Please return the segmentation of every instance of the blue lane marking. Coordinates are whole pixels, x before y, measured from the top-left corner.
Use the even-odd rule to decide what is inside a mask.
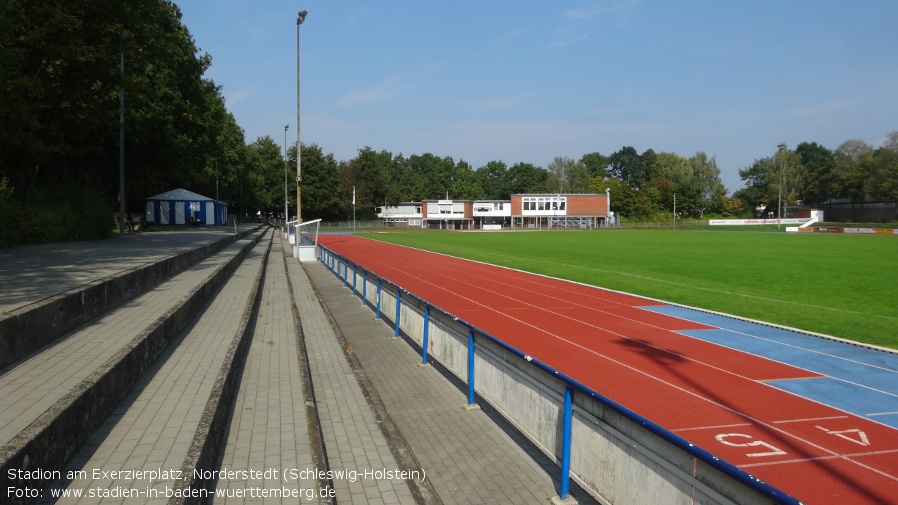
[[[898,428],[898,355],[764,325],[675,306],[650,306],[643,309],[721,328],[717,330],[703,330],[681,331],[682,334],[808,370],[829,377],[822,379],[804,379],[771,381],[771,386]],[[870,416],[889,412],[894,414]]]
[[[898,397],[858,386],[834,378],[818,378],[814,379],[805,379],[774,381],[768,384],[797,395],[806,398],[888,425],[894,428],[898,428]]]

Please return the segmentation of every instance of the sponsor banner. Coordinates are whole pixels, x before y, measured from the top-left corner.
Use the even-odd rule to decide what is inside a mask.
[[[840,233],[849,234],[872,235],[884,235],[889,236],[894,235],[898,235],[898,229],[882,228],[837,227],[813,227],[813,231],[824,233]]]
[[[784,219],[713,219],[709,220],[709,225],[764,225],[787,224],[802,224],[810,221],[810,218],[786,218]]]

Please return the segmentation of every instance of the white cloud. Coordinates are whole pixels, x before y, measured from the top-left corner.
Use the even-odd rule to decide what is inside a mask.
[[[339,101],[340,107],[351,107],[374,103],[380,103],[388,100],[405,90],[410,88],[412,85],[403,83],[399,78],[393,78],[378,84],[372,87],[359,89],[351,91],[344,95]]]
[[[493,111],[501,110],[510,108],[526,98],[531,94],[520,94],[520,95],[508,97],[499,97],[481,100],[479,101],[461,101],[456,103],[456,106],[468,109],[476,110]]]
[[[547,49],[551,50],[556,49],[567,46],[573,45],[583,41],[587,39],[587,35],[582,34],[573,37],[553,42],[549,45]]]
[[[589,8],[575,9],[570,9],[563,11],[563,15],[570,20],[588,20],[608,14],[616,12],[628,12],[639,6],[643,0],[623,0],[610,5],[605,4]]]
[[[226,102],[228,106],[232,106],[237,104],[247,98],[252,96],[256,94],[256,87],[253,88],[243,89],[235,92],[226,97]]]

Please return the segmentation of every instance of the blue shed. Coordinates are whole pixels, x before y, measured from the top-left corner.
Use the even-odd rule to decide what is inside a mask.
[[[146,221],[158,225],[182,225],[190,223],[196,223],[204,225],[221,225],[226,223],[227,217],[227,204],[184,189],[180,188],[164,193],[146,198]]]

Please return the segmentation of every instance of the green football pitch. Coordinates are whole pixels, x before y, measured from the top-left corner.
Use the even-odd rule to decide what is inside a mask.
[[[898,348],[898,237],[744,231],[599,230],[595,231],[470,232],[422,231],[368,233],[363,235],[370,238],[565,279],[691,306],[891,348]]]

